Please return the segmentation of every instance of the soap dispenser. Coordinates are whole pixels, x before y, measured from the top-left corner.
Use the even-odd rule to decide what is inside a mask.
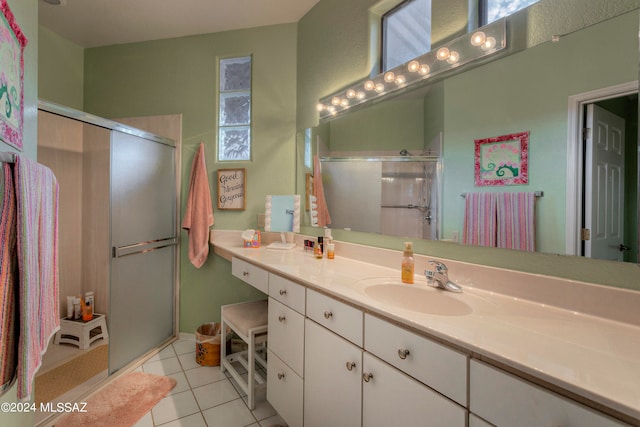
[[[401,270],[401,278],[403,283],[410,284],[414,284],[414,260],[412,246],[412,242],[405,242],[404,244],[405,246],[402,259]]]

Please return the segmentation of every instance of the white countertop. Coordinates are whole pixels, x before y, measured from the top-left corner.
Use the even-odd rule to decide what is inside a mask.
[[[447,293],[446,297],[462,301],[466,309],[454,315],[438,315],[422,313],[385,304],[366,294],[361,279],[384,278],[400,279],[400,254],[397,269],[343,257],[336,251],[336,259],[316,259],[299,246],[293,250],[244,249],[238,233],[217,233],[211,240],[216,253],[228,259],[234,256],[312,288],[337,297],[367,311],[400,323],[429,336],[438,338],[481,356],[503,364],[640,421],[640,326],[625,323],[485,290],[480,286],[465,286],[462,294]]]

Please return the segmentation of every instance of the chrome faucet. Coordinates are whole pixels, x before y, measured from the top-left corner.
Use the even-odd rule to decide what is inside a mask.
[[[429,269],[425,270],[425,275],[427,279],[428,285],[433,287],[443,289],[451,292],[462,293],[462,288],[458,285],[450,281],[448,277],[448,269],[445,264],[434,260],[429,260],[428,263],[433,266],[433,269]]]

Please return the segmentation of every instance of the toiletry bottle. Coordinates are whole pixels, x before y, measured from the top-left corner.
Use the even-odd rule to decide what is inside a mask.
[[[94,299],[94,293],[93,291],[89,291],[85,293],[85,301],[86,305],[90,305],[91,309],[91,313],[93,317],[94,312],[94,308],[95,304]]]
[[[321,236],[320,235],[317,239],[317,243],[319,247],[320,253],[323,254],[324,252],[324,238]]]
[[[74,306],[74,311],[73,320],[76,320],[81,318],[81,303],[80,298],[76,297],[75,299],[74,297],[74,303],[73,308]]]
[[[334,259],[335,257],[335,244],[333,243],[327,243],[326,246],[327,258],[330,259]]]
[[[322,245],[321,241],[319,241],[315,243],[314,247],[314,251],[313,251],[315,258],[321,259],[323,258]]]
[[[403,254],[401,268],[401,278],[403,283],[412,284],[414,283],[414,260],[411,242],[405,242],[405,248]]]
[[[67,296],[67,319],[69,320],[73,320],[74,318],[74,305],[75,297],[73,296]]]
[[[90,301],[86,301],[82,306],[82,321],[87,322],[93,319],[92,306]]]

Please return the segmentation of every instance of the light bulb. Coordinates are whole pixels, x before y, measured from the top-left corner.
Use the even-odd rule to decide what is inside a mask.
[[[479,46],[486,42],[486,35],[485,33],[481,31],[476,31],[478,32],[473,33],[471,37],[470,42],[472,46]]]
[[[348,91],[347,89],[346,96],[347,98],[351,99],[356,97],[356,93],[355,90],[351,89],[349,89]]]
[[[419,70],[420,68],[420,64],[418,61],[414,60],[410,62],[409,63],[407,67],[408,71],[413,72],[415,72]]]
[[[486,41],[482,44],[481,48],[483,51],[487,51],[492,49],[496,46],[496,42],[495,38],[491,37],[487,37]]]
[[[343,108],[348,106],[349,105],[349,101],[346,99],[342,99],[340,102],[340,104]]]
[[[328,111],[331,113],[335,113],[336,109],[334,106],[328,106],[327,108],[327,112]]]
[[[374,89],[375,87],[375,83],[371,80],[369,80],[364,83],[364,89],[369,91]]]
[[[449,57],[447,58],[447,62],[452,65],[457,63],[458,62],[460,58],[459,53],[455,51],[451,51]]]
[[[384,92],[385,88],[384,84],[383,83],[379,83],[375,85],[375,90],[377,93],[381,93]]]
[[[385,82],[393,82],[395,79],[395,74],[391,71],[388,72],[384,74],[384,78]]]
[[[444,47],[443,47],[439,49],[438,50],[436,56],[438,60],[445,60],[450,57],[450,52],[448,48]]]
[[[419,69],[419,74],[424,75],[428,74],[430,72],[430,68],[429,65],[425,64],[422,64]]]
[[[396,75],[395,83],[399,85],[406,83],[406,78],[402,75],[398,75],[397,77]]]
[[[324,104],[320,103],[319,102],[316,106],[316,108],[318,112],[322,112],[325,108]]]
[[[334,106],[339,106],[341,101],[339,97],[335,96],[331,99],[331,104]]]
[[[360,91],[356,93],[356,99],[361,100],[363,100],[365,97],[366,96],[365,93]]]

